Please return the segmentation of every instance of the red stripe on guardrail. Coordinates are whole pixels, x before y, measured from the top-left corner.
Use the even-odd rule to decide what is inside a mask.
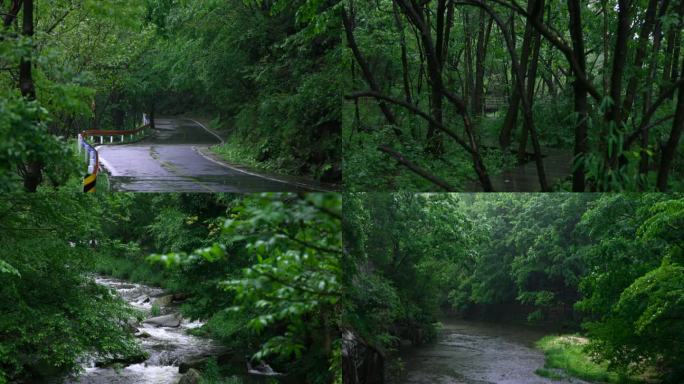
[[[90,136],[110,136],[121,135],[132,134],[137,133],[150,126],[148,124],[138,128],[134,130],[86,130],[81,132],[81,134],[84,138]]]
[[[142,131],[150,126],[150,123],[133,130],[86,130],[81,132],[81,135],[84,140],[85,144],[92,148],[92,152],[94,152],[95,162],[93,170],[93,174],[97,175],[99,168],[99,155],[97,150],[91,145],[85,141],[85,138],[95,136],[107,136],[128,135],[135,134]]]

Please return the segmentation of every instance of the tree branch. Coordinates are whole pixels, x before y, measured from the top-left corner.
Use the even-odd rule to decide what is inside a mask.
[[[332,217],[341,221],[342,220],[342,216],[340,213],[330,209],[329,208],[320,206],[312,202],[306,198],[307,194],[302,192],[301,192],[297,194],[301,199],[309,205],[314,207],[324,213]]]
[[[651,119],[661,104],[668,100],[682,83],[684,83],[684,78],[681,78],[672,84],[668,88],[663,91],[649,109],[644,115],[641,123],[637,129],[631,133],[625,141],[623,148],[626,150],[631,146],[641,133],[647,130],[651,127],[658,124],[649,124]]]
[[[508,4],[502,0],[491,0],[496,3],[513,10],[517,13],[526,18],[538,32],[542,34],[551,44],[555,46],[565,55],[577,78],[586,88],[589,94],[598,102],[602,102],[602,96],[593,84],[588,79],[585,72],[581,70],[581,67],[571,47],[556,33],[551,30],[550,27],[530,15],[514,0],[507,0],[511,2]],[[473,2],[484,4],[481,0],[470,0]]]
[[[428,172],[419,166],[407,159],[400,153],[386,146],[379,146],[377,149],[389,155],[413,172],[429,181],[447,191],[455,191],[457,190],[446,182]]]
[[[343,96],[348,100],[361,98],[362,97],[371,97],[389,102],[390,103],[404,107],[429,122],[452,138],[470,154],[474,152],[472,148],[453,131],[434,120],[430,115],[416,107],[415,105],[372,91],[362,91]],[[444,94],[448,96],[448,93]]]

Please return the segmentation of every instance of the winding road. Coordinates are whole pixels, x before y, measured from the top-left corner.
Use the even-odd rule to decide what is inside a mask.
[[[267,175],[255,172],[239,166],[229,165],[214,159],[208,150],[209,146],[221,143],[221,139],[195,120],[186,118],[155,118],[155,129],[150,136],[137,143],[120,145],[101,145],[97,147],[101,164],[109,175],[110,190],[115,191],[146,192],[236,192],[241,193],[297,191],[322,191],[330,189],[314,182],[304,181],[299,178]]]

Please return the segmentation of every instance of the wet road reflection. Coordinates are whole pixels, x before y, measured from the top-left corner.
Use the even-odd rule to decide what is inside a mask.
[[[235,167],[227,167],[213,160],[204,154],[209,146],[220,143],[220,139],[192,119],[176,118],[155,119],[155,129],[151,136],[137,143],[124,145],[106,145],[98,147],[100,161],[110,175],[110,186],[113,191],[154,192],[237,192],[244,193],[274,191],[301,191],[325,189],[312,182],[304,182],[297,178],[263,176]]]

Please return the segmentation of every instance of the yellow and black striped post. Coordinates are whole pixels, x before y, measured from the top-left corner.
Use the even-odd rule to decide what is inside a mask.
[[[93,173],[94,174],[87,174],[84,178],[83,185],[83,192],[88,193],[92,193],[96,192],[96,188],[97,174]]]

